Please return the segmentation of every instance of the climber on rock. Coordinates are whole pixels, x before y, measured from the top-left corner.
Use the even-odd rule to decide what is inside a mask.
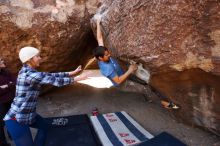
[[[138,68],[137,64],[134,63],[130,65],[127,71],[125,72],[123,71],[121,67],[118,63],[117,60],[112,57],[109,51],[104,45],[103,36],[101,30],[101,17],[97,17],[96,24],[97,22],[97,38],[98,44],[99,46],[94,49],[94,55],[98,61],[98,65],[102,74],[109,79],[110,79],[114,86],[116,87],[123,83],[123,82],[129,78],[130,79],[133,81],[140,83],[143,85],[147,85],[146,82],[145,82],[138,80],[137,82],[137,77],[130,75],[135,72]],[[161,103],[165,108],[174,109],[178,109],[179,107],[172,102],[165,102],[163,99]],[[147,99],[148,102],[152,102],[152,100],[149,100]]]
[[[97,19],[97,38],[98,44],[99,46],[94,49],[94,55],[98,61],[98,65],[102,74],[109,79],[110,79],[114,86],[116,86],[116,87],[123,83],[129,76],[137,70],[137,65],[135,64],[131,64],[126,72],[123,71],[121,67],[118,63],[117,60],[112,57],[109,51],[104,45],[103,37],[102,34],[100,25],[101,19]]]

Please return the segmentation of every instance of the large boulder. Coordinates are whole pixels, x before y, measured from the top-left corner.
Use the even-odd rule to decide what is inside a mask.
[[[41,69],[45,71],[55,71],[66,70],[76,66],[80,63],[85,63],[88,56],[91,52],[90,49],[96,45],[96,41],[93,36],[90,26],[90,18],[96,11],[99,4],[99,0],[88,0],[90,1],[82,0],[9,0],[5,1],[0,1],[0,48],[1,56],[6,62],[10,70],[16,73],[21,66],[21,64],[18,58],[19,49],[25,46],[33,46],[39,48],[42,53],[43,63]]]
[[[151,73],[150,84],[163,95],[169,97],[180,106],[180,110],[173,112],[177,117],[186,121],[209,129],[216,132],[220,133],[220,86],[218,86],[220,79],[220,20],[220,2],[217,0],[196,0],[192,1],[182,0],[134,0],[130,1],[120,0],[105,0],[102,4],[98,12],[94,18],[101,17],[102,32],[103,32],[106,46],[112,51],[113,55],[124,61],[134,60],[143,63],[144,67]]]

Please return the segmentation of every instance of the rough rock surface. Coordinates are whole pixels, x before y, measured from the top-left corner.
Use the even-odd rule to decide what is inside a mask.
[[[151,73],[151,79],[150,84],[164,95],[168,97],[181,106],[180,110],[174,112],[178,117],[186,121],[209,129],[220,134],[220,110],[219,106],[220,102],[220,85],[218,87],[220,71],[220,12],[220,0],[181,0],[134,0],[130,1],[120,0],[105,0],[102,4],[96,17],[102,16],[102,30],[104,34],[106,47],[111,48],[113,55],[123,60],[127,61],[131,59],[143,63],[145,68]]]
[[[43,63],[41,69],[47,71],[56,71],[65,70],[77,65],[86,58],[91,51],[88,51],[95,45],[95,41],[90,28],[90,18],[96,11],[99,4],[98,0],[24,0],[4,0],[0,2],[0,48],[1,56],[5,59],[9,69],[15,72],[19,69],[21,65],[18,57],[18,53],[21,47],[28,46],[33,46],[39,48],[42,53]]]

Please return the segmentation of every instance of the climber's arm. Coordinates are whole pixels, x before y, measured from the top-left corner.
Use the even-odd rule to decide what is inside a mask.
[[[100,46],[104,46],[103,35],[102,37],[101,26],[100,25],[101,19],[97,19],[97,37],[98,45]]]

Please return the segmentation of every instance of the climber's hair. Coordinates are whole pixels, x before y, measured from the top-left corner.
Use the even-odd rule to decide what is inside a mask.
[[[103,59],[105,51],[109,51],[108,50],[107,48],[102,46],[99,46],[95,48],[93,52],[93,53],[97,60],[98,59],[99,61],[99,57],[102,57]]]

